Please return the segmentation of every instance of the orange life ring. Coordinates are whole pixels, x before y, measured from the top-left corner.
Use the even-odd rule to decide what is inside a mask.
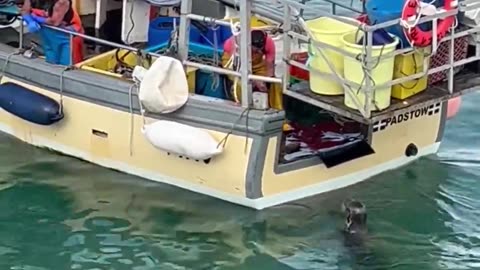
[[[432,44],[432,30],[428,31],[424,31],[420,29],[418,25],[412,28],[407,28],[408,21],[419,16],[418,12],[420,11],[420,0],[407,0],[404,7],[401,18],[403,22],[404,32],[407,38],[414,46],[421,47],[426,47]],[[439,22],[437,28],[437,36],[438,40],[442,39],[446,36],[449,31],[451,26],[455,23],[455,16],[449,16]],[[459,1],[455,0],[444,0],[444,10],[449,11],[457,7]]]

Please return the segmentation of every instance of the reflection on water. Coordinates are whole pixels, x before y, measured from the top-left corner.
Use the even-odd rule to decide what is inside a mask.
[[[0,137],[0,152],[13,154],[0,156],[0,269],[223,269],[227,270],[250,269],[459,269],[480,269],[479,169],[474,156],[480,143],[474,131],[480,124],[479,119],[469,119],[480,99],[480,95],[470,95],[457,119],[448,124],[445,142],[438,157],[424,158],[404,168],[383,174],[369,181],[342,190],[259,212],[168,186],[147,181],[25,145],[5,136]],[[369,232],[354,244],[341,233],[344,218],[339,211],[341,200],[352,197],[367,203]]]

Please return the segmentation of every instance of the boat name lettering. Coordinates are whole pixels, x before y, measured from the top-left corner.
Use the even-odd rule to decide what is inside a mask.
[[[388,127],[396,124],[405,122],[410,120],[428,115],[429,116],[439,113],[441,106],[441,102],[436,104],[430,105],[425,107],[416,109],[402,114],[392,116],[392,117],[376,122],[375,123],[373,128],[373,132],[380,131],[378,130],[383,130]]]

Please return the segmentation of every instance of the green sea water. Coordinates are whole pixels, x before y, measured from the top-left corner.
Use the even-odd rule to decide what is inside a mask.
[[[461,113],[448,123],[444,142],[438,155],[421,159],[403,168],[380,175],[360,184],[288,205],[258,212],[207,197],[109,170],[84,162],[29,146],[7,136],[0,137],[0,227],[0,269],[31,270],[56,269],[132,269],[136,270],[157,269],[217,269],[232,270],[249,269],[272,270],[297,269],[480,269],[480,190],[479,141],[480,119],[476,116],[480,95],[474,94],[465,97]],[[368,207],[369,233],[360,245],[350,246],[341,232],[343,219],[338,213],[341,201],[351,197],[362,200]]]

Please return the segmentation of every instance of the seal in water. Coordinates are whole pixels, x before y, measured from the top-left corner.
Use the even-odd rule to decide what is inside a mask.
[[[367,231],[367,215],[366,208],[364,204],[358,201],[354,200],[349,200],[344,202],[342,206],[343,210],[347,213],[345,224],[345,231],[350,234],[363,233]]]

